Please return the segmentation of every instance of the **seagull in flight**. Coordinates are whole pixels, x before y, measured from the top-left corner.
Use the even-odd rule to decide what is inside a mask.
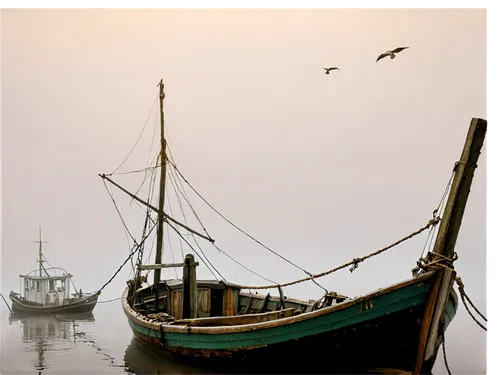
[[[330,71],[335,70],[341,70],[337,67],[330,67],[328,68],[322,68],[325,70],[325,74],[330,74]]]
[[[385,52],[378,57],[376,61],[377,62],[381,59],[387,56],[390,56],[392,60],[393,59],[397,56],[395,54],[400,52],[410,47],[399,47],[395,49],[391,51],[391,50]]]

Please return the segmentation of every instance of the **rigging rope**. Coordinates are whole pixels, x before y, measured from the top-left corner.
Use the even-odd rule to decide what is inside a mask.
[[[243,231],[224,217],[200,195],[197,192],[187,181],[173,163],[172,164],[175,169],[188,185],[216,212],[233,226],[276,255],[304,272],[310,276],[312,276],[312,274],[293,263],[272,250],[253,237]],[[210,240],[210,236],[185,194],[185,190],[182,185],[178,183],[178,178],[172,171],[169,176],[174,186],[175,183],[179,192],[187,203]],[[110,175],[115,174],[118,169],[124,164],[137,145],[148,123],[149,119],[158,100],[158,99],[155,95],[155,100],[146,121],[136,142],[129,153],[124,160]],[[147,178],[148,172],[152,172],[158,167],[158,163],[156,161],[156,166],[133,171],[118,173],[116,174],[128,174],[146,171],[144,179],[138,190],[139,191]],[[264,277],[244,266],[219,248],[218,249],[219,251],[254,274],[268,281],[272,282],[271,280]],[[194,237],[195,243],[200,251],[215,271],[224,279],[220,273],[212,264],[204,253],[202,249]],[[125,228],[128,232],[132,239],[133,237],[128,230],[115,202],[113,197],[109,191],[106,185],[105,186],[119,214]],[[174,228],[173,228],[171,223],[168,223],[173,229],[177,231],[184,241],[199,255],[180,233]],[[169,160],[174,160],[168,142],[166,142],[166,146],[170,155]],[[181,210],[185,220],[186,220],[185,214],[180,203],[179,193],[177,197]],[[314,280],[312,279],[313,282],[327,292],[327,289],[322,286]],[[148,161],[149,159],[153,145],[154,137],[153,138],[150,147]],[[204,262],[216,279],[217,278],[208,265]],[[156,130],[158,120],[156,117],[155,126]],[[184,193],[184,195],[178,186],[180,185]],[[172,178],[172,176],[177,177],[177,179]],[[134,238],[135,246],[137,243]],[[181,243],[181,252],[182,250],[182,240]],[[174,258],[173,252],[172,257]],[[204,259],[200,256],[202,260]]]
[[[178,176],[175,172],[174,174],[175,168],[175,166],[171,161],[168,165],[173,167],[174,169],[173,171],[170,167],[169,171],[169,175],[173,184],[175,184],[180,194],[184,199],[184,200],[188,205],[201,226],[205,233],[210,237],[207,230],[206,229],[201,220],[195,211],[194,208],[188,198],[187,195],[186,191],[182,185],[181,181],[180,181]],[[182,207],[179,198],[179,204],[181,207],[182,211]]]
[[[44,260],[51,268],[55,270],[56,268],[51,265],[46,258],[45,255],[42,254],[42,256]],[[78,291],[72,279],[70,279],[71,283],[72,284],[76,294]],[[48,273],[45,269],[45,267],[41,266],[43,267],[47,275],[48,275]],[[55,272],[54,270],[54,274],[56,274]],[[65,270],[64,272],[66,272]]]
[[[487,331],[487,328],[483,325],[474,317],[469,308],[466,302],[466,298],[477,313],[487,322],[486,318],[476,307],[467,295],[464,289],[465,287],[461,279],[457,274],[454,280],[458,286],[461,299],[467,311],[476,324],[478,324],[483,330]],[[441,255],[441,259],[427,264],[421,261],[417,262],[418,266],[425,271],[432,269],[437,269],[437,270],[446,268],[452,270],[456,272],[453,268],[442,262],[446,262],[451,265],[456,258],[450,259]]]
[[[175,179],[175,175],[171,169],[166,169],[173,188],[182,214],[185,222],[187,225],[187,220],[179,195],[180,194],[184,199],[197,219],[203,230],[210,239],[211,237],[196,213],[193,207],[186,196],[182,194],[181,187],[185,191],[181,185],[179,185]],[[200,251],[207,260],[209,259],[204,252],[202,248],[198,242],[195,237],[192,237],[194,242]],[[184,258],[184,253],[182,245],[182,241],[180,238],[181,250]],[[172,164],[168,163],[167,167]],[[214,267],[215,271],[220,274]],[[213,276],[215,276],[212,271]],[[220,276],[224,279],[222,275]]]
[[[179,235],[181,241],[184,240],[188,245],[203,262],[207,267],[214,277],[216,279],[218,278],[217,277],[212,270],[207,264],[205,261],[186,239],[179,232],[170,221],[169,219],[165,219],[164,221]],[[223,277],[208,259],[198,244],[197,244],[200,250],[214,270],[221,276],[221,278],[225,280]],[[170,238],[167,229],[167,238],[171,248]],[[178,277],[177,272],[176,273],[176,277]],[[149,274],[150,270],[146,273]],[[150,255],[152,250],[151,248]],[[196,243],[196,239],[194,239],[195,241]],[[172,255],[173,257],[173,252]]]
[[[311,273],[287,259],[261,242],[251,235],[244,231],[233,223],[223,215],[203,197],[196,190],[187,180],[179,170],[176,165],[172,163],[173,166],[177,172],[190,188],[215,212],[223,219],[235,228],[248,237],[272,253],[293,266],[310,276],[310,277],[304,280],[309,280],[313,282],[318,286],[327,292],[327,289],[322,286],[314,280]]]
[[[0,295],[8,308],[11,313],[12,313],[12,310],[2,294],[0,292]]]
[[[198,256],[211,272],[215,279],[217,279],[217,278],[211,269],[207,264],[205,261],[194,248],[170,222],[171,221],[166,221],[169,226],[182,238],[195,253]],[[218,273],[222,280],[226,281],[224,278],[220,273],[212,264],[207,257],[207,262],[211,265],[214,270]]]
[[[225,252],[219,247],[214,243],[213,246],[220,252],[232,260],[239,265],[255,275],[263,279],[275,284],[279,284],[278,283],[263,276],[252,270],[236,260],[237,259],[232,258],[230,255]]]
[[[466,303],[465,298],[466,298],[478,314],[486,321],[487,321],[486,317],[482,314],[479,311],[474,305],[472,302],[466,294],[464,289],[464,285],[460,277],[456,277],[455,280],[459,286],[459,290],[462,301],[467,311],[476,324],[480,326],[484,331],[487,331],[487,328],[482,324],[474,317]]]
[[[147,172],[158,168],[160,166],[149,166],[151,167],[147,167],[140,169],[124,172],[116,173],[112,173],[112,175],[125,175],[130,174],[143,172]]]
[[[125,265],[133,256],[139,249],[140,247],[145,241],[149,236],[153,230],[156,226],[156,222],[150,230],[147,236],[143,238],[143,240],[138,244],[133,246],[136,248],[132,251],[131,251],[129,255],[122,264],[108,281],[98,290],[92,295],[89,297],[84,300],[87,300],[91,298],[95,295],[100,295],[101,291],[112,281]]]
[[[172,217],[174,216],[172,207],[170,199],[168,192],[168,189],[166,189],[166,196],[168,204],[170,211],[170,213]],[[173,250],[170,239],[169,232],[167,229],[167,234],[170,247],[172,255],[172,259],[175,264],[175,262]],[[182,256],[183,259],[184,257],[184,252],[182,244],[182,240],[183,239],[179,238],[180,247]],[[186,225],[187,225],[187,221],[181,207],[181,210],[183,214]],[[174,269],[176,274],[176,278],[177,276],[177,272],[175,267]]]
[[[147,160],[147,164],[149,164],[149,161],[151,156],[151,152],[152,152],[155,139],[155,135],[157,130],[159,113],[157,111],[157,115],[155,117],[155,126],[153,132],[153,136],[151,142],[149,151]],[[159,150],[157,153],[158,157],[159,155]]]
[[[122,299],[126,299],[126,297],[118,297],[113,299],[102,301],[95,302],[98,303],[107,303],[115,301]]]
[[[134,243],[134,246],[138,245],[135,239],[131,233],[126,225],[124,220],[119,210],[115,200],[107,186],[104,180],[103,179],[103,183],[116,209],[119,216],[126,231],[132,239]]]
[[[169,169],[169,177],[173,185],[177,188],[176,193],[178,192],[177,196],[179,205],[181,209],[184,219],[187,223],[187,220],[185,214],[180,201],[179,194],[181,195],[184,200],[188,205],[201,226],[208,237],[211,237],[193,207],[187,196],[187,193],[182,184],[177,173],[176,174],[175,166],[172,161],[168,164],[175,170]],[[221,253],[226,256],[234,262],[253,274],[271,283],[278,284],[278,283],[263,276],[252,270],[241,263],[224,251],[214,243],[211,244]],[[202,253],[203,251],[200,246],[193,236],[193,239]],[[323,288],[326,292],[328,291]]]
[[[443,205],[445,198],[447,195],[451,186],[453,178],[455,174],[455,170],[452,171],[452,172],[449,180],[442,197],[435,211],[433,216],[437,217],[435,216],[441,217],[444,209],[444,205]],[[430,231],[421,254],[420,258],[422,258],[428,244],[429,246],[429,250],[435,235],[436,233],[436,226],[432,227]],[[430,242],[429,240],[430,237]]]
[[[112,198],[112,200],[115,205],[115,207],[121,219],[122,225],[125,235],[129,249],[129,253],[130,252],[133,246],[130,245],[130,241],[129,236],[132,237],[132,236],[129,231],[129,233],[127,233],[128,229],[123,218],[122,218],[120,213],[118,207],[114,201],[113,191],[109,189],[108,193]],[[134,267],[134,262],[132,258],[130,259],[131,269],[128,275],[132,274],[132,271]]]
[[[137,140],[129,153],[123,161],[111,174],[112,175],[120,168],[123,166],[123,165],[127,160],[137,145],[148,123],[149,119],[158,100],[158,98],[155,94],[155,99],[150,111],[150,112],[145,123]]]
[[[168,243],[169,243],[169,247],[171,252],[172,258],[173,263],[176,263],[174,254],[173,249],[173,245],[172,247],[169,231],[167,226],[167,231],[166,231]],[[171,208],[170,199],[168,194],[168,190],[166,190],[166,196],[170,211],[171,216],[173,216],[173,213]],[[183,256],[184,258],[184,254],[182,246],[182,239],[179,238],[181,250]],[[178,277],[177,270],[175,266],[174,269],[174,270],[176,277],[177,279]]]
[[[145,236],[147,225],[151,222],[155,223],[155,222],[151,217],[151,210],[148,206],[146,210],[145,209],[146,215],[143,231],[143,237]],[[155,181],[156,181],[156,169],[153,173],[153,177],[150,183],[150,185],[148,191],[148,196],[147,203],[149,204],[151,198],[153,194]],[[142,245],[138,255],[136,264],[142,264],[142,262],[144,251],[144,245]],[[147,173],[146,171],[144,179],[141,185],[141,188],[146,179]],[[137,270],[137,276],[139,276],[141,270]],[[138,206],[138,204],[134,199],[134,201]]]
[[[324,272],[318,274],[312,275],[309,277],[285,283],[276,285],[259,286],[255,286],[237,285],[242,289],[268,289],[275,288],[284,287],[300,283],[311,280],[315,278],[323,277],[329,274],[333,273],[346,267],[351,266],[350,271],[353,272],[357,268],[359,263],[374,256],[378,255],[407,240],[422,232],[432,226],[437,225],[441,219],[438,217],[431,220],[423,227],[403,238],[388,246],[383,248],[363,257],[359,258],[354,258],[353,260],[342,265]]]
[[[127,235],[128,234],[132,239],[134,243],[134,246],[138,244],[135,240],[135,239],[129,230],[121,213],[111,192],[106,185],[104,180],[103,179],[103,183],[110,197],[121,220],[126,236],[127,241],[129,248],[129,252],[131,252],[133,247],[130,247],[130,243],[129,238]],[[134,267],[134,263],[132,258],[130,258],[131,266],[133,270]]]
[[[138,195],[139,192],[142,188],[148,177],[148,172],[150,174],[149,175],[153,175],[153,177],[150,183],[149,191],[148,192],[148,201],[149,203],[149,199],[152,195],[153,190],[154,192],[154,184],[156,180],[156,174],[158,165],[158,161],[160,157],[159,153],[158,155],[155,163],[155,168],[151,167],[149,167],[153,169],[147,170],[146,169],[143,180],[134,194],[134,195]],[[132,197],[131,201],[135,200]],[[153,184],[153,189],[151,189],[151,188]]]

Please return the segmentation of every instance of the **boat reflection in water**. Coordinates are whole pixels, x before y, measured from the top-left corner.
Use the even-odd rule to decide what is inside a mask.
[[[35,369],[39,371],[49,368],[48,361],[54,360],[58,355],[73,350],[76,346],[78,335],[84,334],[78,331],[79,322],[94,322],[94,317],[92,313],[64,315],[30,315],[15,313],[10,316],[9,320],[9,324],[20,324],[21,332],[21,343],[27,353],[36,353],[33,363]]]
[[[146,346],[138,339],[133,337],[124,354],[125,370],[138,375],[151,374],[200,374],[221,373],[205,368],[192,366],[186,361],[171,354],[164,354],[160,355],[150,348]]]

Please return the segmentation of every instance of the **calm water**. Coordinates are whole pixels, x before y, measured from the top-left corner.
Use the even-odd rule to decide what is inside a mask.
[[[91,315],[74,317],[74,316],[9,317],[7,310],[2,308],[1,325],[0,373],[4,375],[9,374],[39,374],[92,374],[188,374],[205,373],[209,372],[169,358],[161,358],[134,338],[123,314],[119,300],[105,304],[98,304]]]
[[[96,306],[92,315],[79,319],[67,316],[28,317],[10,318],[6,306],[0,306],[1,318],[0,374],[67,374],[189,374],[214,373],[209,369],[201,369],[171,357],[161,357],[134,339],[118,300],[108,303],[101,303]],[[448,355],[453,374],[484,374],[485,370],[481,369],[485,362],[484,354],[462,353],[461,348],[475,349],[460,341],[463,325],[457,321],[450,330],[451,343]],[[433,373],[437,375],[446,373],[441,352],[434,367]],[[458,347],[453,349],[453,343]]]

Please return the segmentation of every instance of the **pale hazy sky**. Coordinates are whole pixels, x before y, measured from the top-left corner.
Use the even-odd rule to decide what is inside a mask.
[[[76,286],[95,291],[108,279],[127,256],[129,246],[122,225],[98,173],[110,173],[121,163],[135,142],[151,110],[160,78],[164,78],[166,94],[165,111],[168,136],[178,167],[198,191],[229,218],[274,249],[312,272],[321,272],[392,243],[426,224],[444,191],[455,161],[459,159],[471,117],[486,118],[486,9],[409,9],[395,10],[342,9],[302,10],[2,10],[2,218],[1,293],[19,289],[18,275],[36,267],[38,225],[42,226],[48,260],[73,272]],[[477,307],[486,311],[486,149],[484,145],[456,246],[459,259],[455,265]],[[408,278],[424,246],[425,234],[361,265],[352,275],[347,269],[318,281],[329,288],[352,297]],[[305,275],[249,241],[210,212],[192,195],[205,225],[220,247],[248,266],[273,280],[285,282]],[[486,333],[479,329],[461,305],[447,333],[447,354],[456,374],[485,372]],[[226,279],[243,284],[266,284],[207,246],[205,250]],[[121,171],[145,167],[156,118],[156,111],[141,142]],[[286,294],[307,299],[321,297],[322,291],[310,282],[286,289]],[[142,214],[124,199],[120,200],[136,236],[142,231]],[[130,268],[125,269],[103,293],[102,299],[119,297]],[[374,62],[380,53],[399,46],[410,46],[395,58]],[[325,76],[322,66],[337,66],[341,69]],[[199,277],[211,277],[207,270],[200,266]],[[440,355],[434,373],[444,369]],[[127,177],[115,177],[117,181],[127,185]],[[171,261],[168,250],[163,260]]]

